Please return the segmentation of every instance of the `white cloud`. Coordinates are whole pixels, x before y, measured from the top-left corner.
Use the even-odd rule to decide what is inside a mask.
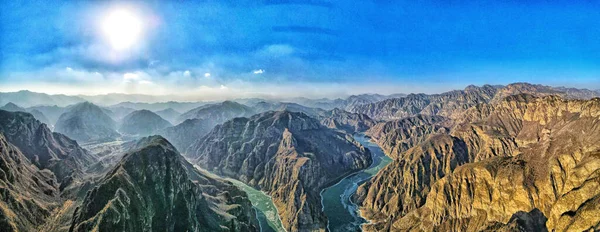
[[[220,89],[223,90],[225,90],[229,88],[223,85],[220,85]]]
[[[207,73],[204,74],[204,77],[210,77],[211,75],[211,74],[207,72]]]
[[[280,57],[287,56],[291,55],[296,52],[295,48],[287,44],[273,44],[266,46],[259,50],[257,54],[260,56],[269,57]]]
[[[259,69],[257,70],[253,70],[253,73],[256,74],[263,74],[265,71],[263,69]]]
[[[123,74],[123,79],[126,81],[138,80],[140,78],[138,74],[132,73],[127,73]]]
[[[184,77],[190,77],[191,76],[191,72],[188,70],[186,70],[183,74]]]
[[[70,72],[74,70],[70,67],[66,67],[66,71]]]

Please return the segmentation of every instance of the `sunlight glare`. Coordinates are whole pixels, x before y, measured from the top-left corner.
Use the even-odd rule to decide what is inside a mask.
[[[112,47],[116,50],[123,50],[131,47],[136,44],[140,38],[142,33],[142,23],[140,19],[133,13],[124,9],[116,9],[109,14],[104,20],[102,25],[102,29],[108,41]]]

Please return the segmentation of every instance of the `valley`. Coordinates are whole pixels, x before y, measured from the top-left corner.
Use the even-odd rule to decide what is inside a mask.
[[[410,231],[463,230],[472,231],[524,229],[528,231],[553,230],[582,230],[597,228],[600,218],[593,216],[597,210],[599,158],[600,99],[586,91],[561,92],[558,88],[520,83],[504,86],[470,86],[464,89],[431,95],[401,95],[397,98],[369,97],[357,101],[355,96],[337,104],[343,108],[316,108],[295,103],[256,101],[247,105],[232,101],[202,105],[180,114],[167,104],[165,111],[156,111],[169,116],[169,121],[151,110],[118,108],[123,114],[117,114],[108,107],[85,102],[64,107],[60,116],[46,117],[56,119],[54,128],[38,119],[46,109],[38,106],[35,116],[27,108],[11,103],[0,110],[0,140],[2,172],[0,186],[7,194],[0,206],[0,213],[9,231],[73,231],[112,230],[141,231],[171,229],[222,231]]]
[[[285,0],[243,1],[131,1],[31,1],[0,0],[0,232],[446,232],[600,232],[600,12],[600,1],[381,1]]]
[[[362,134],[359,134],[354,137],[360,143],[369,148],[373,157],[373,162],[370,167],[348,176],[332,186],[324,189],[321,193],[324,214],[328,217],[328,224],[327,229],[332,232],[345,231],[361,231],[361,225],[368,222],[360,216],[358,207],[353,201],[352,197],[360,185],[371,178],[380,170],[393,160],[386,156],[378,145],[371,142],[369,138]]]

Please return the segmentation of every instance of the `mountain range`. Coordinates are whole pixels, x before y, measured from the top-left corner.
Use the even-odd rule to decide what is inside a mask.
[[[105,141],[114,139],[120,136],[116,130],[117,128],[117,123],[101,108],[89,102],[83,102],[69,107],[59,118],[55,126],[55,131],[62,133],[78,141],[83,142]]]
[[[368,167],[372,162],[370,153],[348,134],[326,128],[316,120],[303,113],[284,111],[272,111],[245,118],[236,118],[216,127],[202,139],[198,140],[187,149],[186,156],[195,163],[204,168],[215,173],[237,179],[266,192],[272,196],[286,229],[291,231],[322,230],[326,227],[326,219],[321,210],[319,193],[325,187],[333,184],[342,177],[355,171]]]
[[[328,231],[333,217],[340,221],[339,215],[330,215],[322,202],[324,192],[347,178],[367,177],[342,190],[337,207],[363,219],[359,225],[363,231],[594,231],[600,229],[600,178],[600,100],[598,91],[521,83],[473,86],[437,94],[356,95],[343,99],[317,99],[299,98],[282,101],[255,98],[218,102],[113,103],[127,95],[100,96],[92,100],[113,104],[94,104],[82,96],[46,95],[24,91],[0,95],[3,105],[0,109],[0,231],[271,231],[270,224],[278,221],[288,231]],[[275,208],[264,212],[264,206],[248,188],[258,190]],[[375,155],[372,144],[362,144],[364,136],[379,147],[388,160],[385,164]],[[149,99],[142,96],[130,96],[133,100]]]

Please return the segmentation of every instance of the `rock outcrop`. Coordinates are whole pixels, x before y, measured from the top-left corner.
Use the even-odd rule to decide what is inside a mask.
[[[119,132],[125,134],[142,136],[155,134],[159,131],[168,127],[173,126],[169,122],[162,118],[154,112],[147,110],[138,110],[132,112],[123,118],[120,124]]]
[[[3,110],[13,112],[27,112],[27,110],[11,102],[10,102],[5,105],[1,107],[0,106],[0,110]]]
[[[224,101],[224,102],[217,104],[206,105],[198,107],[184,113],[179,117],[178,122],[182,122],[188,119],[204,119],[209,121],[215,125],[219,124],[236,117],[248,117],[254,114],[254,110],[250,107],[231,101]]]
[[[160,110],[158,111],[154,111],[154,113],[155,113],[166,120],[173,124],[175,124],[176,123],[178,118],[181,114],[181,113],[171,108],[167,108],[167,109]]]
[[[365,134],[371,137],[372,140],[376,142],[389,157],[394,158],[398,158],[401,153],[426,140],[432,135],[434,134],[447,132],[453,121],[440,116],[418,115],[416,116],[379,123],[369,129]]]
[[[41,111],[34,109],[32,110],[30,110],[29,113],[31,114],[38,120],[42,123],[46,124],[48,127],[53,128],[53,124],[51,124],[49,120]]]
[[[490,104],[481,104],[468,109],[456,120],[455,125],[449,132],[431,136],[426,140],[398,155],[397,159],[377,174],[375,178],[361,186],[355,197],[361,205],[361,214],[374,223],[365,226],[365,230],[390,230],[394,231],[415,230],[464,230],[469,231],[492,230],[508,230],[517,226],[561,231],[568,230],[597,230],[600,226],[600,218],[598,212],[600,160],[600,99],[585,100],[566,100],[555,96],[537,97],[525,94],[518,94]]]
[[[3,110],[11,112],[28,112],[33,115],[36,119],[43,123],[47,124],[50,128],[52,125],[48,119],[41,111],[34,109],[28,110],[21,107],[11,102],[10,102],[5,105],[6,106],[0,107],[0,110]]]
[[[498,88],[497,86],[485,85],[481,87],[469,86],[463,90],[457,90],[439,94],[428,95],[424,94],[411,94],[405,97],[389,99],[373,103],[363,105],[359,105],[349,110],[352,112],[365,114],[374,119],[379,120],[390,120],[399,119],[419,114],[436,115],[452,118],[456,118],[465,110],[472,106],[482,103],[486,103],[492,100],[495,95]]]
[[[318,108],[309,107],[305,106],[295,103],[289,103],[283,102],[271,103],[262,101],[253,105],[253,110],[257,113],[261,113],[269,111],[284,111],[284,110],[292,112],[301,112],[310,116],[315,117],[324,113],[325,113],[325,110]]]
[[[329,128],[335,129],[339,129],[351,134],[360,132],[364,132],[375,125],[377,123],[368,116],[363,114],[353,113],[348,112],[337,108],[334,109],[326,112],[321,113],[318,118],[323,125]]]
[[[127,153],[119,163],[88,193],[83,202],[75,212],[70,231],[259,231],[258,223],[255,217],[255,213],[245,193],[228,182],[211,177],[194,169],[177,151],[170,143],[160,136],[154,136],[142,140],[144,144],[137,149]]]
[[[55,126],[55,131],[66,135],[73,139],[74,139],[81,143],[113,140],[119,136],[116,130],[116,122],[99,107],[89,102],[84,102],[70,107],[67,111],[60,116]]]
[[[189,147],[186,154],[193,162],[210,171],[240,180],[271,195],[287,231],[300,231],[325,230],[326,218],[321,209],[320,191],[348,174],[368,167],[372,162],[370,152],[353,139],[350,135],[337,130],[331,130],[321,125],[319,121],[304,114],[284,111],[262,113],[248,118],[236,118],[216,127],[202,139]]]
[[[58,197],[59,193],[57,181],[52,173],[47,170],[41,170],[31,163],[16,146],[12,145],[0,132],[0,230],[5,231],[36,231],[38,227],[42,225],[51,214],[52,210],[58,206]]]
[[[527,94],[539,97],[554,95],[559,96],[565,99],[582,99],[586,100],[591,98],[600,96],[600,93],[591,90],[568,88],[557,88],[541,85],[535,85],[527,83],[515,83],[505,86],[496,86],[486,85],[479,87],[470,85],[463,90],[456,90],[438,94],[427,95],[425,94],[411,94],[405,97],[388,99],[368,104],[358,105],[348,109],[347,111],[365,114],[376,120],[390,120],[399,119],[412,116],[419,114],[430,115],[436,115],[456,119],[461,116],[464,111],[473,106],[484,103],[496,103],[502,101],[505,97],[521,94]]]
[[[171,142],[178,150],[185,151],[192,144],[197,140],[201,138],[212,130],[214,126],[209,120],[197,119],[188,119],[183,122],[177,125],[163,129],[157,133],[162,136]]]
[[[18,112],[9,112],[0,110],[0,131],[6,138],[9,142],[18,147],[23,154],[34,164],[41,169],[47,168],[51,170],[56,176],[63,187],[71,182],[75,178],[82,175],[82,171],[88,166],[96,161],[96,158],[78,145],[75,141],[62,134],[50,131],[48,127],[37,120],[30,113]]]

